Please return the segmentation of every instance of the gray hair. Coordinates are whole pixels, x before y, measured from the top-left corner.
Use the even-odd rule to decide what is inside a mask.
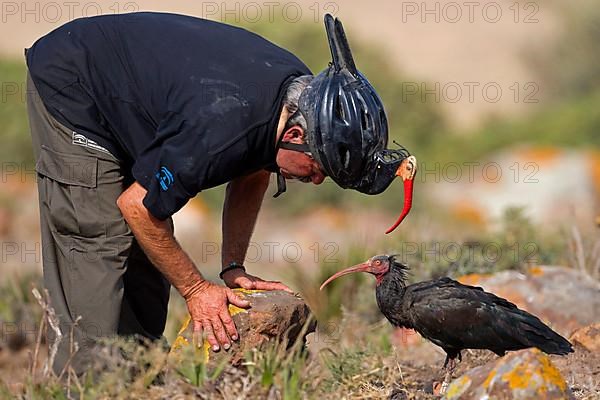
[[[314,78],[314,75],[302,75],[293,80],[288,87],[283,99],[283,102],[290,116],[286,124],[286,128],[293,126],[300,126],[305,132],[307,129],[307,124],[303,115],[298,110],[298,103],[301,94],[307,86],[311,83]]]

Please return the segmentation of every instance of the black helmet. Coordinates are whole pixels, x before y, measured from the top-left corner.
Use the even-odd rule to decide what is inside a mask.
[[[333,61],[329,64],[328,68],[315,77],[302,93],[299,100],[299,112],[306,118],[307,126],[305,137],[306,145],[296,145],[289,143],[281,143],[279,147],[293,150],[308,151],[320,165],[325,173],[330,177],[342,188],[356,190],[370,195],[382,193],[391,183],[395,176],[401,176],[405,182],[405,207],[399,220],[387,233],[391,232],[402,220],[410,210],[412,197],[412,184],[416,167],[416,160],[403,148],[395,150],[387,149],[388,139],[388,126],[384,107],[377,93],[362,73],[357,70],[340,20],[326,13],[325,25]]]

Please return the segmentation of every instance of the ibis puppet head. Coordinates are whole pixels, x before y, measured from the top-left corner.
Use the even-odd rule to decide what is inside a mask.
[[[364,262],[342,270],[336,273],[329,278],[321,285],[320,290],[322,290],[325,286],[338,277],[352,273],[359,272],[364,272],[369,273],[375,276],[378,283],[389,273],[399,274],[400,279],[404,281],[406,277],[405,275],[408,268],[407,266],[399,262],[396,255],[377,255]]]

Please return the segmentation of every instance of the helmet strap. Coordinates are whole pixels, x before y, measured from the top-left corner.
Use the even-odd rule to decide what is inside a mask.
[[[277,187],[278,185],[277,191],[273,196],[273,198],[276,198],[286,191],[286,184],[285,177],[278,170],[277,175]]]
[[[298,143],[282,142],[283,135],[281,135],[276,146],[276,150],[280,149],[280,148],[299,152],[308,153],[310,154],[310,149],[307,143],[297,144]],[[273,196],[274,199],[286,192],[286,182],[285,178],[281,173],[279,168],[277,168],[277,192]]]
[[[298,143],[284,142],[280,142],[278,147],[284,149],[289,150],[306,153],[311,153],[310,148],[307,143],[297,144]]]

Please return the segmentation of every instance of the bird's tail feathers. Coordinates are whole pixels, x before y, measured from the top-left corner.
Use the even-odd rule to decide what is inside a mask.
[[[548,354],[564,355],[573,352],[572,344],[566,339],[554,331],[535,316],[518,309],[512,313],[517,317],[519,329],[523,341],[527,346],[535,347]]]

